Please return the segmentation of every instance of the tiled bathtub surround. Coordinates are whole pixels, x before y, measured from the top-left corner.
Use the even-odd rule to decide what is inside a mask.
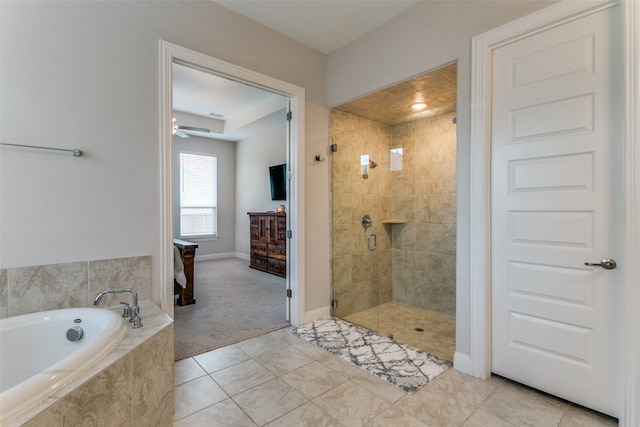
[[[450,362],[404,344],[399,343],[363,328],[338,319],[331,318],[319,320],[307,325],[292,329],[292,332],[307,341],[313,343],[347,361],[373,374],[408,393],[414,392],[451,366]]]
[[[133,288],[138,294],[139,301],[151,299],[151,256],[146,256],[73,262],[67,263],[4,269],[0,269],[0,318],[53,309],[92,306],[93,298],[100,292],[121,288]],[[117,305],[119,301],[129,301],[129,297],[122,295],[106,296],[99,305],[106,307]]]
[[[142,301],[140,310],[144,320],[144,327],[137,329],[130,329],[121,343],[111,352],[72,382],[55,391],[50,397],[12,422],[10,426],[38,427],[43,426],[134,426],[138,427],[151,426],[169,426],[173,417],[173,379],[174,375],[173,328],[172,320],[150,301]]]

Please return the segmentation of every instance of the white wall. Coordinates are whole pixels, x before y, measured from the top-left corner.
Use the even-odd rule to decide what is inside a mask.
[[[236,252],[249,258],[250,251],[249,220],[247,212],[260,211],[275,211],[277,206],[286,203],[285,201],[272,201],[270,193],[269,171],[268,167],[279,164],[286,163],[287,145],[285,111],[282,109],[283,125],[269,130],[237,143],[237,161],[236,176],[237,194],[235,214],[237,227],[235,237]]]
[[[554,2],[526,1],[429,1],[420,3],[392,21],[327,56],[327,105],[334,106],[394,84],[451,62],[458,60],[457,139],[457,210],[457,238],[456,333],[457,351],[468,355],[470,351],[469,225],[470,159],[470,114],[471,38],[486,31],[547,6]]]
[[[151,1],[147,2],[77,1],[4,1],[0,1],[0,93],[0,141],[82,149],[87,154],[80,158],[40,152],[0,149],[0,268],[144,255],[152,255],[154,301],[160,302],[159,265],[160,208],[159,39],[164,40],[305,88],[306,141],[316,141],[327,136],[325,97],[325,56],[209,1]],[[328,230],[310,227],[306,240],[328,247]],[[326,288],[326,284],[308,276],[304,286]],[[326,305],[328,301],[313,301],[312,305]],[[326,209],[326,201],[318,207]]]
[[[235,214],[236,186],[236,147],[234,142],[224,141],[194,136],[187,138],[173,137],[173,189],[174,198],[173,221],[174,237],[179,238],[180,227],[179,204],[180,199],[179,184],[179,154],[182,150],[191,152],[215,155],[217,159],[217,182],[218,186],[217,203],[217,216],[218,236],[216,240],[206,239],[186,239],[198,243],[198,248],[196,252],[196,257],[206,259],[215,254],[231,254],[235,252],[235,238],[236,218]]]

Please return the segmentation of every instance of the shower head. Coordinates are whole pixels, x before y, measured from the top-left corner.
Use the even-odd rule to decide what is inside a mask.
[[[371,159],[369,162],[370,169],[375,169],[373,168],[377,167],[377,163],[372,161]]]

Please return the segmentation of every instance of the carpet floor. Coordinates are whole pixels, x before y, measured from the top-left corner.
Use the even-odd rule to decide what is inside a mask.
[[[179,360],[255,337],[289,325],[285,313],[286,279],[274,275],[249,268],[248,261],[234,258],[195,262],[194,271],[194,292],[197,303],[185,306],[175,306],[174,341],[175,360]]]

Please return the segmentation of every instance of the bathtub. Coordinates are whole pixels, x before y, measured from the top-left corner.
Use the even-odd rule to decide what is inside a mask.
[[[48,396],[55,390],[69,382],[113,349],[122,339],[127,332],[128,322],[115,312],[107,309],[97,308],[70,308],[27,314],[0,320],[0,426]],[[79,326],[83,331],[83,337],[76,341],[70,341],[67,336],[73,339],[78,336],[77,332],[66,333],[70,329]]]

